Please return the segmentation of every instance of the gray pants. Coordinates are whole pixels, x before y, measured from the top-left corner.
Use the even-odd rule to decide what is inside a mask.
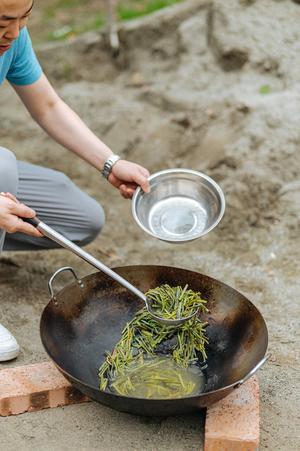
[[[9,192],[13,194],[22,202],[35,210],[40,219],[78,245],[82,246],[92,241],[97,235],[104,224],[105,217],[102,207],[93,199],[83,192],[63,173],[17,160],[12,152],[0,146],[0,192]],[[5,231],[0,229],[0,251],[5,250],[35,250],[59,247],[47,238],[36,238],[19,233],[5,234]]]

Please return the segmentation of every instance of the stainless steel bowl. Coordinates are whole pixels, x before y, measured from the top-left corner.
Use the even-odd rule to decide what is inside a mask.
[[[151,193],[144,193],[140,187],[135,191],[132,202],[132,213],[137,223],[145,232],[158,239],[174,243],[180,243],[194,240],[208,233],[220,222],[225,210],[225,199],[222,190],[214,180],[202,173],[187,169],[169,169],[152,174],[149,178],[151,189]]]

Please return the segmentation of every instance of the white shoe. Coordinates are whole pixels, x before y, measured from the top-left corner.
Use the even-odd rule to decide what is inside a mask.
[[[0,362],[8,361],[12,359],[16,358],[19,353],[20,348],[16,340],[13,336],[5,327],[0,324]]]

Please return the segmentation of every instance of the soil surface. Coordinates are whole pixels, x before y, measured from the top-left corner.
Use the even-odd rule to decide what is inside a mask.
[[[161,242],[145,235],[133,221],[129,204],[98,173],[57,145],[34,124],[11,89],[6,85],[1,90],[1,145],[13,149],[20,159],[62,170],[104,206],[107,221],[102,234],[86,249],[110,266],[148,263],[182,267],[208,274],[234,287],[248,297],[260,310],[268,324],[271,358],[260,372],[261,404],[261,449],[292,451],[299,449],[299,367],[300,171],[300,66],[298,61],[300,36],[300,5],[295,1],[198,1],[185,3],[123,26],[120,30],[121,50],[118,57],[113,57],[106,44],[106,37],[98,33],[89,33],[65,44],[57,43],[40,48],[39,55],[45,71],[61,95],[114,151],[149,168],[151,172],[172,167],[186,167],[202,171],[214,178],[223,188],[227,202],[225,215],[219,226],[205,237],[192,243],[178,246]],[[90,403],[5,418],[0,421],[0,448],[8,451],[17,449],[66,450],[107,450],[199,450],[203,445],[203,420],[200,414],[177,418],[140,418],[116,412],[95,403]],[[48,359],[39,339],[39,317],[48,300],[47,279],[59,266],[72,265],[82,276],[94,271],[63,249],[44,252],[2,254],[0,263],[1,293],[0,321],[15,334],[22,347],[21,356],[15,361],[1,367],[21,365]]]

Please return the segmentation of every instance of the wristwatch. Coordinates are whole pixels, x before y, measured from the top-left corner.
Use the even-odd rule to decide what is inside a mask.
[[[103,168],[101,172],[103,176],[107,179],[108,179],[113,167],[117,161],[121,159],[121,157],[117,155],[113,154],[105,161]]]

